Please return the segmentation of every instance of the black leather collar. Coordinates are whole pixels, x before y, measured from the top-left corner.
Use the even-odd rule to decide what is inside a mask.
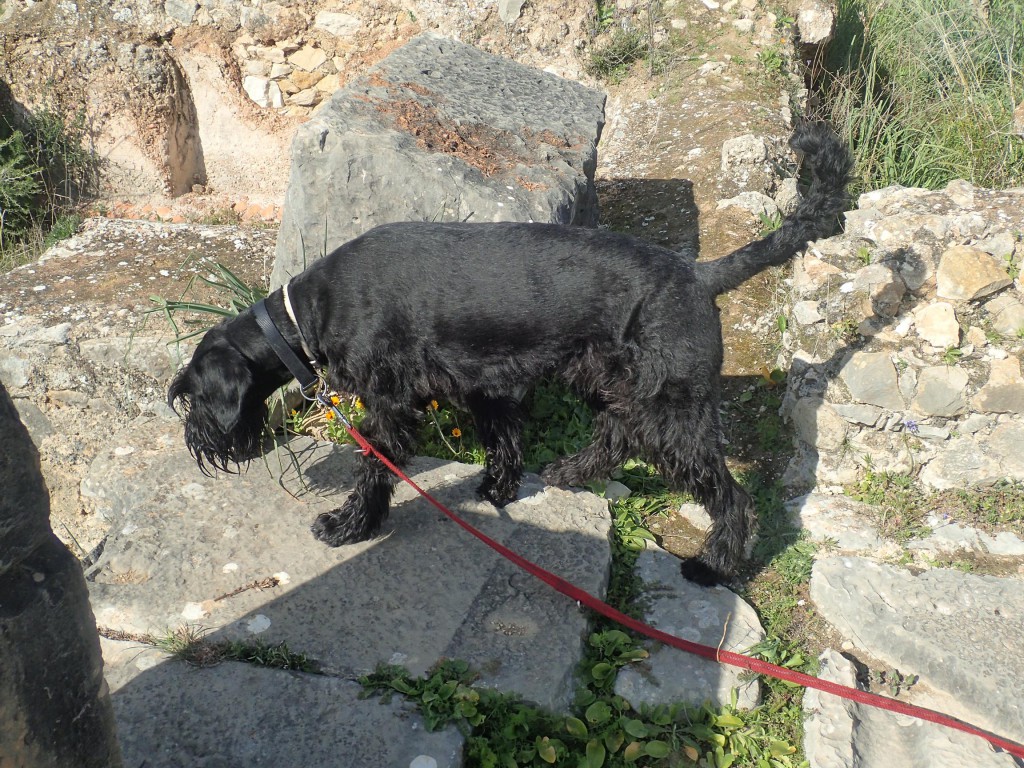
[[[310,364],[304,361],[288,343],[283,336],[267,310],[264,298],[252,306],[257,323],[271,347],[286,366],[291,374],[298,382],[303,392],[312,388],[319,382],[319,376]]]

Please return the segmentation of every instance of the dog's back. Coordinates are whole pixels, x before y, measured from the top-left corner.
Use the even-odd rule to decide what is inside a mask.
[[[646,303],[667,291],[682,302],[687,292],[696,288],[692,259],[621,233],[570,226],[523,223],[450,223],[406,222],[378,226],[324,258],[323,269],[342,280],[357,306],[387,307],[392,320],[407,319],[439,345],[460,344],[476,355],[489,352],[503,356],[549,344],[571,345],[576,339],[622,341]],[[294,279],[300,292],[308,279],[306,273]]]

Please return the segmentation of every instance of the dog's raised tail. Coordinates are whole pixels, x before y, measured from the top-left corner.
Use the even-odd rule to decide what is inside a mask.
[[[822,123],[807,123],[796,129],[789,144],[804,156],[804,162],[810,167],[812,179],[810,188],[794,212],[785,218],[779,228],[762,239],[753,242],[717,260],[697,263],[697,278],[713,296],[733,289],[768,267],[784,264],[811,241],[830,233],[847,202],[846,189],[852,164],[848,150],[831,129]]]

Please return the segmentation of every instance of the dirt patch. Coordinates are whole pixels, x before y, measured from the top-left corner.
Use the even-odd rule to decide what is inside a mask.
[[[484,124],[451,120],[434,106],[411,97],[406,98],[377,99],[366,97],[378,113],[390,121],[395,128],[414,137],[418,146],[423,150],[455,156],[488,177],[512,170],[521,165],[528,166],[538,164],[538,150],[543,146],[557,150],[573,148],[572,142],[547,130],[538,132],[525,128],[515,134]],[[403,83],[397,87],[428,98],[437,103],[443,103],[443,98],[420,86],[410,83]],[[370,84],[382,87],[393,87],[377,75],[370,78]],[[516,178],[518,182],[531,189],[541,186]]]
[[[722,168],[721,151],[725,141],[747,134],[769,138],[775,147],[782,147],[791,132],[781,107],[787,82],[767,74],[751,52],[750,36],[721,21],[718,13],[705,13],[699,5],[680,4],[671,11],[686,25],[664,74],[652,76],[640,64],[622,84],[609,88],[609,118],[602,141],[597,182],[603,224],[673,249],[696,251],[701,259],[716,259],[762,235],[763,224],[757,216],[737,207],[718,208],[718,202],[760,185],[760,180],[737,178]],[[756,474],[767,488],[782,474],[791,454],[791,440],[777,413],[780,388],[771,378],[782,339],[777,319],[782,307],[786,267],[766,271],[719,300],[725,347],[723,394],[723,425],[731,469],[736,473]],[[648,521],[662,548],[682,557],[696,554],[705,535],[678,512]],[[793,632],[807,635],[816,650],[836,641],[829,627],[809,614]],[[751,574],[743,578],[752,590],[756,585]]]

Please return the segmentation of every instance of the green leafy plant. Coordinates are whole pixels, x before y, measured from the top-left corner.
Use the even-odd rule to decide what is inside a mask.
[[[951,346],[945,349],[941,358],[946,365],[954,365],[960,361],[964,353],[959,347]]]
[[[616,28],[607,43],[591,51],[589,59],[585,66],[587,73],[595,77],[615,83],[621,81],[635,62],[644,59],[649,53],[649,44],[644,34],[635,29]]]
[[[991,530],[1004,529],[1024,534],[1024,484],[1003,480],[985,489],[955,489],[938,493],[929,500],[929,505],[933,510],[946,514],[974,525],[980,525]]]
[[[776,77],[781,76],[784,72],[786,64],[786,59],[781,48],[777,45],[770,45],[760,51],[757,55],[758,60],[764,70],[769,76]]]
[[[763,237],[779,229],[782,225],[783,219],[781,212],[777,211],[771,214],[763,212],[758,213],[760,224],[760,229],[759,236]]]
[[[73,213],[59,216],[54,222],[50,230],[46,235],[44,242],[44,248],[48,248],[60,241],[68,238],[75,234],[83,221],[80,215]]]
[[[195,666],[208,667],[227,661],[237,661],[274,668],[310,672],[317,672],[317,665],[304,654],[292,652],[284,642],[272,645],[261,641],[212,641],[207,638],[208,630],[194,625],[184,625],[158,638],[146,636],[136,638],[162,650],[180,660]]]
[[[859,336],[858,325],[855,320],[849,318],[839,321],[830,325],[829,329],[832,336],[841,341],[846,342],[850,342],[854,340]]]
[[[0,249],[8,247],[19,237],[23,236],[31,225],[37,204],[37,197],[43,189],[39,168],[30,161],[23,134],[19,131],[14,131],[6,138],[0,139]]]
[[[928,508],[923,494],[915,485],[913,477],[905,473],[881,472],[868,468],[857,485],[847,489],[848,495],[855,499],[875,506],[879,511],[877,521],[880,534],[901,543],[927,534],[931,530],[923,521]]]

